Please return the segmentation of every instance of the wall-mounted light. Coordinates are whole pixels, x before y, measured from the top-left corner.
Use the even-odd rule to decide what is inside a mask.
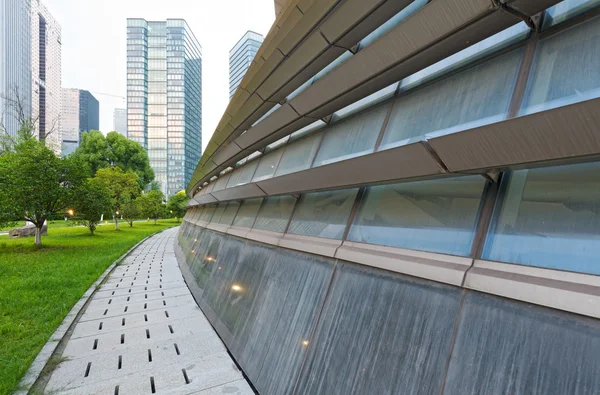
[[[235,292],[240,292],[244,289],[242,287],[236,284],[232,285],[231,289]]]

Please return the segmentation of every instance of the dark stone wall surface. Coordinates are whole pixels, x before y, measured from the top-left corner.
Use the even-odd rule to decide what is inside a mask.
[[[179,233],[180,263],[187,281],[202,309],[258,392],[263,395],[298,394],[506,394],[541,395],[600,394],[600,321],[579,316],[337,260],[276,248],[218,233],[184,222]]]

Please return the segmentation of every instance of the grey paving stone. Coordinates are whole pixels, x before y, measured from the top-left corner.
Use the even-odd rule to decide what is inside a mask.
[[[249,394],[253,393],[205,316],[196,304],[182,278],[174,253],[173,245],[178,229],[172,229],[148,239],[113,272],[106,283],[95,293],[86,310],[76,325],[62,355],[68,359],[59,364],[49,379],[45,393],[76,394],[151,394],[153,384],[155,394]]]

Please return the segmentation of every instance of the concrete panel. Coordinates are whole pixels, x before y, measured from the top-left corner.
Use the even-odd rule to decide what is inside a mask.
[[[458,286],[462,284],[465,272],[470,268],[473,261],[471,258],[467,258],[419,251],[415,251],[397,248],[351,242],[346,241],[336,252],[335,257],[344,260],[413,276]]]
[[[337,188],[418,177],[441,175],[443,171],[421,143],[416,143],[397,148],[343,161],[282,176],[259,182],[258,186],[269,195],[273,195],[322,189]]]
[[[266,244],[277,246],[280,240],[283,236],[283,233],[267,231],[264,230],[252,229],[246,236],[247,239],[257,241]]]
[[[385,2],[387,0],[346,0],[336,11],[336,13],[329,18],[321,25],[319,29],[330,43],[334,43],[342,37],[347,32],[375,9]]]
[[[294,51],[273,73],[260,87],[257,92],[264,98],[269,98],[292,77],[299,73],[329,47],[329,43],[325,40],[319,32],[315,32],[308,37],[297,50]],[[327,65],[323,63],[323,68]]]
[[[261,140],[268,136],[277,130],[285,126],[298,118],[298,114],[294,111],[290,105],[286,103],[286,104],[282,106],[272,113],[258,124],[239,137],[235,142],[242,148],[247,149],[248,147],[256,142]]]
[[[513,119],[433,139],[429,142],[450,170],[454,172],[501,167],[508,167],[527,163],[563,159],[573,159],[600,154],[600,137],[597,126],[600,122],[599,110],[600,100],[599,98]]]
[[[214,192],[214,196],[220,201],[243,199],[252,197],[256,197],[265,196],[265,193],[254,183],[250,183],[226,189],[216,192]]]
[[[214,153],[212,161],[220,165],[223,164],[232,157],[242,152],[242,149],[234,143],[229,144],[221,146],[221,148]]]
[[[195,199],[201,204],[204,204],[216,202],[218,201],[212,194],[208,193],[206,194],[201,196],[201,197]]]
[[[234,115],[229,123],[233,129],[238,129],[243,122],[255,112],[263,106],[264,102],[258,94],[254,93],[248,99],[240,109]]]
[[[304,14],[303,16],[284,39],[279,43],[278,47],[285,55],[289,55],[305,37],[312,32],[314,28],[340,0],[311,0],[309,5],[309,1],[303,1],[303,8],[298,7]],[[305,42],[301,42],[301,46],[305,46]]]
[[[600,277],[596,276],[525,266],[477,260],[474,267],[467,274],[464,287],[484,292],[580,314],[600,319]]]
[[[300,251],[333,258],[338,248],[342,244],[341,240],[326,239],[314,237],[286,234],[279,240],[279,247]]]

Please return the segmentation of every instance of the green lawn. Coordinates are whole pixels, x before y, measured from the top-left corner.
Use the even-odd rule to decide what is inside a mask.
[[[120,224],[121,230],[116,232],[113,226],[102,226],[98,228],[95,235],[91,236],[87,228],[79,227],[49,229],[49,235],[42,238],[43,245],[40,249],[35,247],[33,238],[10,239],[6,236],[0,236],[0,394],[6,394],[15,390],[20,379],[43,346],[73,306],[97,278],[104,272],[107,267],[130,248],[145,237],[166,228],[178,225],[175,220],[162,220],[156,225],[144,222],[134,223],[133,229],[126,223]]]

